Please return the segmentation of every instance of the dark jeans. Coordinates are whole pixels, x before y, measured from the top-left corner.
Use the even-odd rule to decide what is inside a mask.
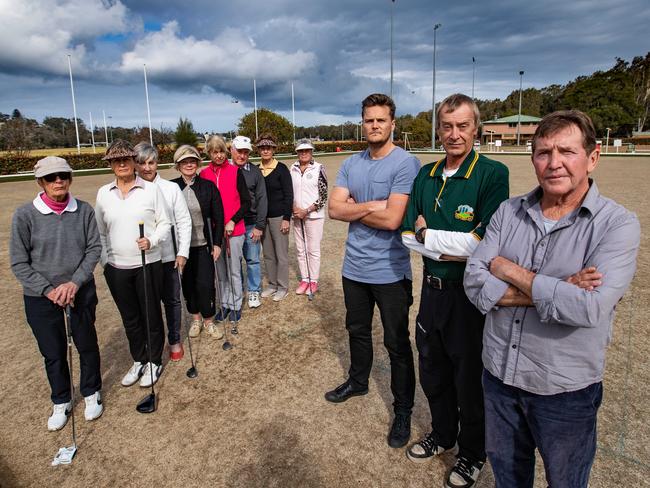
[[[171,345],[181,343],[181,337],[180,333],[181,323],[180,282],[177,269],[174,266],[176,261],[173,261],[162,264],[163,270],[162,301],[164,305],[166,322],[168,333],[168,343]]]
[[[596,430],[597,412],[602,400],[602,383],[598,382],[580,390],[552,395],[537,395],[512,386],[506,385],[485,370],[483,377],[485,400],[487,454],[494,473],[497,488],[522,488],[533,487],[535,469],[535,447],[543,459],[547,483],[550,487],[573,488],[587,487],[596,449]]]
[[[432,419],[432,429],[436,443],[449,449],[458,441],[459,455],[475,461],[485,461],[485,425],[481,377],[483,369],[481,360],[484,317],[469,301],[461,284],[441,290],[432,288],[424,279],[422,287],[422,295],[416,324],[416,343],[419,354],[419,367],[420,383],[428,401]]]
[[[196,314],[200,313],[203,318],[208,318],[215,315],[215,264],[211,254],[207,246],[190,247],[189,257],[184,270],[182,278],[182,286],[188,312],[192,314]]]
[[[51,389],[51,398],[54,405],[71,401],[71,388],[69,378],[69,367],[67,359],[67,340],[64,321],[64,310],[44,296],[36,297],[24,295],[26,317],[36,339],[39,349],[44,359],[46,372]],[[93,279],[79,289],[75,297],[75,306],[71,308],[71,334],[79,355],[80,365],[80,389],[83,396],[89,396],[101,389],[100,357],[95,326],[95,314],[97,302],[95,283]]]
[[[147,325],[145,312],[148,308],[150,339],[151,337],[151,361],[159,366],[162,362],[162,353],[164,345],[164,328],[160,306],[162,281],[162,263],[158,261],[146,265],[148,304],[145,300],[144,293],[144,273],[142,267],[127,269],[120,269],[107,264],[104,270],[104,276],[121,316],[129,344],[130,352],[134,361],[145,363],[149,361],[149,352],[147,348]]]
[[[367,388],[373,360],[372,329],[372,321],[375,303],[378,306],[384,331],[384,344],[388,352],[391,364],[391,389],[394,399],[393,405],[395,413],[410,415],[414,404],[415,377],[412,351],[409,338],[408,319],[409,308],[412,303],[412,281],[407,279],[387,284],[369,284],[351,280],[343,277],[343,286],[346,309],[346,327],[349,333],[351,363],[348,376],[358,388]]]

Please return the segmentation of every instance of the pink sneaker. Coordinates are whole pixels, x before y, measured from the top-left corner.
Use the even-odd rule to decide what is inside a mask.
[[[318,282],[314,282],[312,281],[310,285],[310,289],[312,294],[315,294],[318,290]]]
[[[305,294],[307,290],[309,287],[309,283],[310,282],[302,280],[296,289],[295,293],[300,295],[301,294]]]

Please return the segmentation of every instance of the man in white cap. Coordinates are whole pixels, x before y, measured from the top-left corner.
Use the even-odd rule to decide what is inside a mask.
[[[260,264],[261,244],[260,240],[265,229],[268,202],[267,204],[266,185],[259,167],[249,162],[249,155],[252,149],[250,137],[238,136],[233,139],[231,149],[233,162],[242,170],[251,198],[251,206],[244,216],[245,228],[246,228],[243,252],[247,265],[247,278],[248,304],[250,308],[255,308],[261,305],[260,297],[262,284],[261,266]]]
[[[71,332],[80,357],[80,390],[85,399],[85,420],[93,420],[102,415],[100,357],[94,321],[97,297],[93,271],[100,258],[102,248],[93,209],[88,203],[75,199],[69,192],[72,180],[72,169],[64,159],[52,155],[38,161],[34,169],[36,180],[42,190],[33,201],[18,208],[13,216],[10,245],[11,269],[23,287],[26,317],[44,360],[46,372],[50,384],[53,412],[47,421],[48,430],[55,431],[63,428],[72,409],[69,365],[66,357],[67,343],[63,308],[71,305]]]

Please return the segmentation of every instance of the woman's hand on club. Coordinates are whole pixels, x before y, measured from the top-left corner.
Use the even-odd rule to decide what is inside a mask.
[[[212,253],[213,259],[215,262],[219,259],[221,252],[221,248],[218,246],[214,245],[213,247],[213,251]]]
[[[231,220],[227,222],[225,226],[225,231],[227,235],[231,235],[233,233],[235,225],[233,221]]]
[[[144,251],[148,250],[151,248],[151,244],[149,240],[145,237],[141,237],[136,240],[139,250]]]
[[[183,256],[177,256],[175,262],[175,268],[177,268],[181,274],[182,274],[187,261],[187,260],[188,259]]]

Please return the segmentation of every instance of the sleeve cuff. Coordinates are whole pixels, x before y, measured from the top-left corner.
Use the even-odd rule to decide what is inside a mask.
[[[533,280],[532,287],[532,299],[542,322],[547,322],[552,318],[554,306],[554,301],[555,291],[559,281],[559,279],[545,275],[537,274]]]

